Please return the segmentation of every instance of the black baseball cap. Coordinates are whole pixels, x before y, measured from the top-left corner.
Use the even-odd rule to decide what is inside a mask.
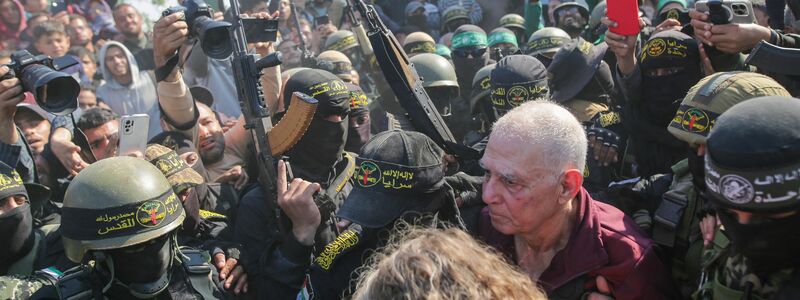
[[[30,203],[45,201],[50,195],[50,190],[46,186],[34,183],[25,183],[15,169],[0,161],[0,199],[4,199],[11,196],[20,195],[25,196]]]
[[[356,159],[356,170],[354,174],[354,188],[344,202],[336,216],[353,222],[367,228],[383,228],[399,218],[403,213],[424,208],[435,198],[444,186],[444,164],[442,159],[444,151],[425,135],[417,132],[394,130],[380,133],[371,138],[361,149],[361,156]]]

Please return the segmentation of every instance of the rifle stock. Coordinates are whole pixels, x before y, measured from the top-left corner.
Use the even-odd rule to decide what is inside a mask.
[[[391,32],[380,19],[373,7],[367,5],[361,0],[356,0],[356,5],[368,30],[367,35],[379,65],[386,80],[390,85],[400,104],[407,113],[411,122],[417,131],[424,133],[448,153],[454,155],[461,160],[475,160],[479,158],[479,152],[469,147],[459,144],[455,139],[423,87],[419,75],[400,44]]]

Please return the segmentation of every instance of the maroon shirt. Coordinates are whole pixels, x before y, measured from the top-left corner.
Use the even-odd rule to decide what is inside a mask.
[[[576,293],[564,290],[574,290],[573,282],[578,284],[577,298],[583,293],[596,291],[596,276],[604,276],[610,284],[613,297],[617,299],[678,299],[669,271],[656,254],[655,244],[641,232],[636,224],[615,207],[593,200],[583,188],[578,196],[578,221],[565,248],[556,254],[538,282],[552,298],[574,298]],[[482,210],[479,226],[479,234],[486,243],[496,248],[512,261],[517,262],[514,238],[497,231],[492,225],[487,207]]]

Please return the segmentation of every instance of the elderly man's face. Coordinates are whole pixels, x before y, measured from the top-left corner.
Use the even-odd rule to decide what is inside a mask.
[[[522,145],[517,141],[495,136],[491,136],[484,155],[480,162],[486,172],[483,185],[483,201],[488,205],[493,227],[503,233],[509,235],[523,234],[538,231],[555,214],[563,208],[559,201],[559,173],[550,169],[542,159],[538,149],[529,145]]]

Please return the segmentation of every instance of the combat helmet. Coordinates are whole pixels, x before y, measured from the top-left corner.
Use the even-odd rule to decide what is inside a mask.
[[[78,174],[67,188],[63,202],[61,227],[66,255],[73,262],[81,262],[85,254],[90,251],[119,249],[149,241],[174,231],[182,224],[185,214],[181,201],[173,191],[172,186],[159,169],[142,159],[127,157],[112,157],[92,164]]]
[[[423,53],[436,53],[436,44],[433,38],[428,34],[424,32],[413,32],[407,36],[404,42],[403,47],[405,52],[410,56]]]
[[[719,72],[701,79],[697,84],[690,88],[677,111],[675,116],[667,128],[669,132],[677,138],[691,145],[697,145],[706,144],[706,140],[718,117],[731,107],[746,100],[764,96],[790,96],[789,92],[782,86],[770,77],[761,74],[749,72]]]
[[[443,11],[442,16],[442,31],[447,32],[448,30],[448,25],[452,22],[458,20],[463,20],[467,23],[472,23],[468,13],[466,9],[459,5],[454,5],[449,7]],[[451,28],[451,32],[455,30],[455,28]]]
[[[530,55],[549,54],[553,55],[566,43],[571,39],[567,32],[557,27],[545,27],[533,33],[528,40],[526,54]]]
[[[410,60],[414,65],[423,82],[423,87],[453,87],[457,90],[459,86],[454,68],[448,60],[441,56],[434,54],[425,53],[412,57]]]
[[[507,14],[500,18],[499,22],[499,26],[511,29],[514,28],[518,29],[525,30],[525,21],[523,17],[517,14]]]
[[[350,59],[344,54],[338,51],[332,50],[321,52],[318,56],[317,66],[321,69],[328,71],[336,75],[341,79],[349,82],[353,79],[352,75],[353,67]]]
[[[353,32],[346,30],[340,30],[329,35],[325,41],[324,50],[333,50],[343,52],[359,45],[355,35]]]

